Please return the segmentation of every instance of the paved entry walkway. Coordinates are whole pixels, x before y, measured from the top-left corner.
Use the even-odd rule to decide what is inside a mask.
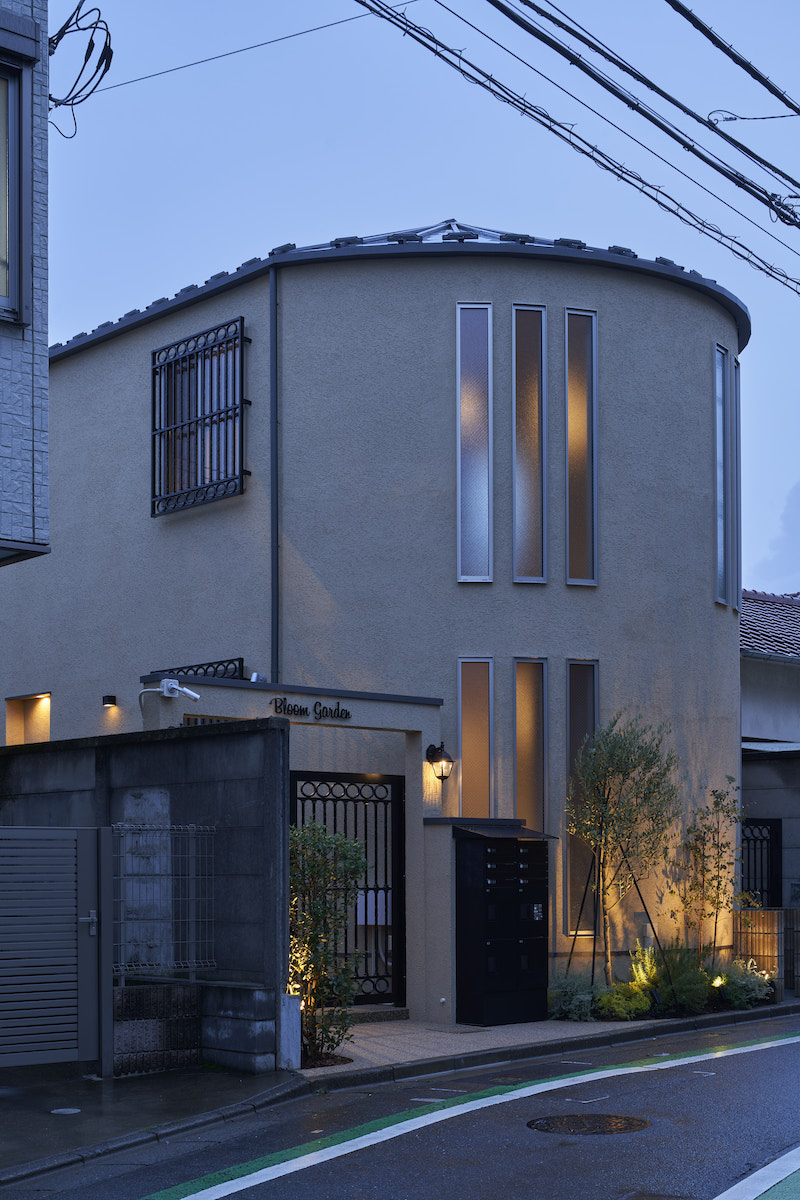
[[[609,1046],[656,1036],[800,1014],[800,1002],[790,999],[779,1004],[742,1013],[723,1013],[678,1021],[580,1023],[551,1021],[486,1028],[467,1026],[445,1027],[406,1020],[356,1024],[352,1041],[341,1049],[353,1061],[339,1066],[258,1076],[241,1076],[207,1066],[115,1080],[101,1080],[69,1066],[41,1066],[0,1070],[0,1185],[153,1141],[164,1140],[177,1133],[234,1119],[320,1088],[341,1088],[498,1063],[508,1063],[590,1046]],[[768,1192],[769,1200],[793,1200],[800,1192]]]

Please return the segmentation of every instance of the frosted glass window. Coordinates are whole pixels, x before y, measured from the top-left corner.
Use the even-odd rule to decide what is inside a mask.
[[[585,738],[595,732],[597,716],[597,662],[569,662],[568,667],[568,729],[567,733],[568,755],[568,773],[572,774],[576,758]],[[568,835],[569,908],[569,931],[592,932],[594,922],[593,855],[587,845],[574,835]]]
[[[492,664],[490,660],[460,661],[459,696],[461,783],[461,816],[488,818],[491,814],[492,740]]]
[[[596,554],[595,373],[595,317],[591,314],[567,312],[567,508],[568,524],[567,579],[573,583],[595,583],[597,577]]]
[[[458,356],[458,579],[464,581],[490,581],[492,576],[491,493],[492,489],[491,380],[491,351],[490,306],[458,306],[457,346]]]
[[[8,79],[0,76],[0,295],[9,296],[10,290],[10,269],[9,258],[10,236],[10,197],[9,176],[10,154],[10,84]]]
[[[722,603],[728,603],[730,596],[730,508],[729,485],[730,457],[728,371],[728,358],[726,350],[718,346],[715,351],[715,467],[716,521],[716,599]]]
[[[545,498],[544,475],[545,419],[544,386],[545,373],[544,340],[545,313],[542,309],[515,307],[514,312],[513,347],[514,369],[514,581],[543,582],[546,573],[545,556]]]
[[[545,662],[520,660],[516,662],[515,697],[515,754],[516,818],[524,819],[528,827],[540,831],[544,831],[545,817],[545,751],[546,747],[545,696]]]

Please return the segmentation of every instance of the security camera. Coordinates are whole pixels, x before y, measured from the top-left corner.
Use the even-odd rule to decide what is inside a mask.
[[[182,695],[196,701],[200,699],[199,694],[181,685],[177,679],[164,678],[160,681],[159,690],[164,697],[175,698]]]

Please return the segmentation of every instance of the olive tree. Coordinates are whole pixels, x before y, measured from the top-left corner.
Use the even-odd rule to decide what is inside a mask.
[[[290,827],[290,938],[289,991],[301,997],[301,1033],[303,1062],[309,1065],[320,1062],[333,1053],[348,1036],[350,1017],[347,1011],[355,990],[353,956],[344,954],[342,947],[350,915],[365,869],[365,859],[361,844],[338,833],[330,834],[322,824],[309,823],[300,828]]]
[[[718,951],[719,922],[721,914],[741,906],[759,907],[759,898],[736,889],[737,843],[737,828],[741,823],[741,809],[734,777],[727,776],[727,788],[711,790],[709,802],[692,813],[674,865],[678,880],[675,892],[683,910],[687,944],[691,931],[695,932],[700,953],[710,953],[710,968],[714,969]]]
[[[582,840],[592,851],[594,862],[594,888],[602,925],[606,982],[613,983],[610,911],[663,860],[668,832],[682,813],[677,779],[678,759],[674,751],[664,746],[669,727],[645,725],[638,716],[624,724],[619,713],[610,722],[585,739],[577,755],[568,787],[568,832]]]

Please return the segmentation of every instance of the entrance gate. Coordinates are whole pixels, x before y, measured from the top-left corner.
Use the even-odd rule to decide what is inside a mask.
[[[742,889],[755,897],[762,908],[777,908],[782,906],[782,819],[753,818],[742,821]]]
[[[391,1003],[402,1006],[405,1000],[404,798],[404,777],[324,772],[291,772],[290,821],[299,828],[313,821],[324,826],[330,833],[341,833],[362,843],[366,860],[366,869],[350,919],[341,953],[356,955],[357,1004]]]
[[[111,1032],[111,872],[110,829],[0,828],[0,1067],[100,1059],[102,1074],[109,1069]]]

